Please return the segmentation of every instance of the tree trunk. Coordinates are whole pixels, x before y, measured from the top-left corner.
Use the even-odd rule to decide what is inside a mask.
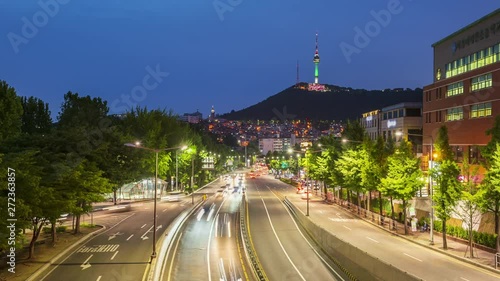
[[[359,191],[356,191],[357,199],[357,207],[358,215],[360,215],[360,206],[361,202],[360,200]]]
[[[496,252],[499,252],[500,250],[500,232],[498,228],[499,222],[500,215],[499,217],[498,212],[496,212],[495,215],[495,225],[497,237],[496,242]]]
[[[113,199],[114,205],[117,205],[117,189],[114,189],[113,192]]]
[[[51,234],[52,242],[52,246],[55,246],[57,237],[56,230],[56,225],[57,221],[56,220],[52,220],[51,223]]]
[[[382,197],[381,192],[378,192],[379,206],[379,210],[380,220],[381,226],[383,223],[383,208]]]
[[[443,220],[442,223],[442,229],[443,245],[443,249],[446,250],[447,250],[447,246],[446,231],[446,220]]]
[[[403,199],[403,217],[404,231],[405,235],[408,235],[408,230],[406,220],[406,201],[407,200]]]
[[[35,247],[36,242],[42,229],[44,222],[44,220],[34,219],[33,222],[33,231],[32,238],[30,242],[29,249],[29,254],[28,259],[31,259],[35,257],[34,253]]]
[[[80,220],[81,216],[79,213],[77,216],[76,214],[75,226],[74,230],[74,234],[76,234],[80,233]]]
[[[394,197],[390,196],[391,212],[391,219],[394,220],[394,211],[393,198]]]
[[[328,195],[327,197],[328,192],[325,181],[323,181],[323,189],[325,198],[325,202],[328,198]]]
[[[473,243],[472,239],[473,217],[473,212],[471,211],[469,211],[469,223],[468,227],[469,233],[469,242],[470,258],[472,258],[474,257],[473,248],[472,249]]]
[[[382,216],[383,216],[383,205],[381,192],[378,192],[379,196],[378,195],[379,203],[379,215]]]

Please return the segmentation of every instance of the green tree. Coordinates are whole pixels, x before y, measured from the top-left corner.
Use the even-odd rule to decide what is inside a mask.
[[[9,86],[4,80],[0,80],[0,143],[9,137],[13,137],[17,135],[21,132],[21,128],[22,124],[21,119],[23,112],[22,104],[21,103],[21,99],[18,97],[14,88]]]
[[[335,163],[335,166],[339,173],[341,173],[343,181],[342,185],[348,189],[348,194],[353,191],[356,192],[357,196],[358,213],[360,212],[359,199],[359,193],[363,191],[363,186],[361,185],[362,179],[361,174],[363,167],[363,162],[368,153],[363,149],[349,149],[343,152],[342,155]],[[349,201],[351,196],[348,196]]]
[[[438,159],[442,161],[447,160],[453,160],[453,153],[450,145],[449,144],[448,131],[447,127],[444,125],[439,128],[436,140],[434,143],[435,151],[438,155]]]
[[[481,195],[478,191],[477,177],[478,173],[478,165],[473,166],[469,164],[469,158],[467,152],[464,156],[461,174],[463,178],[461,179],[462,183],[461,196],[460,200],[455,207],[457,216],[461,218],[463,222],[467,227],[469,244],[469,253],[471,258],[474,258],[473,247],[473,228],[480,223],[480,209],[481,211],[480,203]]]
[[[395,198],[402,200],[403,204],[403,218],[405,234],[408,234],[406,219],[407,202],[414,197],[417,190],[423,186],[422,173],[420,166],[419,159],[412,155],[411,146],[407,141],[403,141],[393,155],[389,156],[388,161],[388,171],[386,177],[381,179],[380,190],[382,193],[391,195]]]
[[[481,204],[484,210],[489,210],[494,212],[495,216],[495,232],[497,235],[496,247],[497,251],[500,249],[500,233],[498,227],[499,221],[500,189],[500,143],[497,143],[493,152],[489,157],[489,169],[486,174],[484,179],[481,184],[481,192],[480,190]]]
[[[500,115],[497,115],[495,118],[494,124],[492,128],[491,128],[486,131],[486,135],[491,136],[491,138],[487,145],[481,148],[481,153],[486,160],[485,167],[488,168],[491,157],[493,156],[496,150],[496,146],[500,141]]]
[[[432,177],[437,184],[433,195],[434,207],[437,216],[442,222],[443,244],[443,248],[447,250],[446,231],[446,222],[451,217],[454,207],[460,198],[461,194],[461,185],[458,179],[460,172],[458,165],[454,162],[450,160],[445,160],[431,170]]]
[[[33,97],[28,98],[24,97],[21,99],[22,103],[23,112],[22,119],[22,132],[30,135],[37,134],[47,134],[52,127],[52,120],[50,116],[49,104],[42,101],[43,100]]]
[[[72,202],[71,212],[76,216],[75,223],[75,228],[74,232],[75,234],[80,232],[80,221],[81,215],[92,211],[92,202],[99,202],[104,200],[103,194],[111,192],[112,189],[108,179],[103,177],[103,172],[99,169],[95,163],[83,160],[80,164],[68,171],[66,175],[63,176],[63,182],[66,183],[64,192],[68,195],[68,199]]]

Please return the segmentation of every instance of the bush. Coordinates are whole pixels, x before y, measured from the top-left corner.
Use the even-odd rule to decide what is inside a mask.
[[[442,230],[442,221],[436,220],[434,220],[434,224],[433,225],[434,231],[438,231],[441,232]]]
[[[51,234],[51,227],[43,227],[42,231],[43,231],[44,234]]]
[[[485,246],[491,248],[496,248],[496,240],[497,234],[492,234],[474,231],[472,233],[472,238],[474,243]],[[469,239],[469,235],[468,230],[463,228],[460,226],[447,226],[447,235],[455,237],[462,239],[467,240]],[[442,221],[436,220],[434,222],[434,230],[440,232],[442,231]]]
[[[67,226],[58,226],[57,228],[56,226],[56,231],[57,233],[61,233],[66,232]]]

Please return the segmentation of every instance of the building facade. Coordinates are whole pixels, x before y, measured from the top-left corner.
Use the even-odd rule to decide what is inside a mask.
[[[500,8],[488,15],[461,29],[432,45],[434,52],[433,72],[434,79],[433,83],[424,87],[423,108],[423,117],[424,153],[428,153],[432,142],[436,138],[438,129],[444,125],[448,128],[449,142],[453,149],[456,159],[459,163],[463,160],[464,153],[468,153],[470,163],[476,163],[482,160],[479,147],[487,144],[491,138],[484,133],[493,126],[495,116],[500,115]]]
[[[379,110],[375,110],[370,112],[364,113],[362,114],[361,123],[369,137],[373,141],[377,139],[380,135],[381,129],[380,131],[381,111]]]
[[[413,145],[414,152],[418,154],[422,152],[422,103],[418,102],[404,102],[406,103],[401,103],[382,108],[381,113],[380,132],[385,141],[386,139],[393,138],[397,143],[403,139],[409,140]]]

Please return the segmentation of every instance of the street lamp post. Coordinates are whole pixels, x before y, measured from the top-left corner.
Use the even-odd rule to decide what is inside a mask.
[[[307,183],[308,177],[306,177],[306,216],[309,216],[309,190],[310,192],[308,185],[307,187]],[[288,148],[288,153],[299,152],[299,153],[303,153],[307,152],[307,150],[305,151],[296,151],[290,148],[289,150]],[[311,153],[321,152],[324,150],[318,149],[320,150],[309,151]]]
[[[158,156],[159,152],[171,150],[181,148],[179,147],[168,148],[162,149],[155,149],[144,147],[138,142],[134,144],[130,143],[126,143],[125,146],[127,146],[135,148],[143,149],[155,152],[155,170],[154,193],[154,199],[153,222],[153,227],[152,231],[153,233],[152,246],[153,250],[152,248],[151,260],[153,260],[156,256],[156,232],[157,218],[156,220],[157,214],[157,189],[158,167]]]
[[[429,137],[431,140],[430,146],[429,167],[429,191],[429,195],[431,203],[430,217],[430,245],[434,245],[434,237],[433,233],[434,223],[434,214],[433,187],[433,179],[430,171],[434,166],[433,145],[434,141],[432,135],[411,134],[409,133],[408,132],[407,136],[413,135],[411,136]],[[396,135],[403,135],[403,133],[401,132],[397,132]]]

